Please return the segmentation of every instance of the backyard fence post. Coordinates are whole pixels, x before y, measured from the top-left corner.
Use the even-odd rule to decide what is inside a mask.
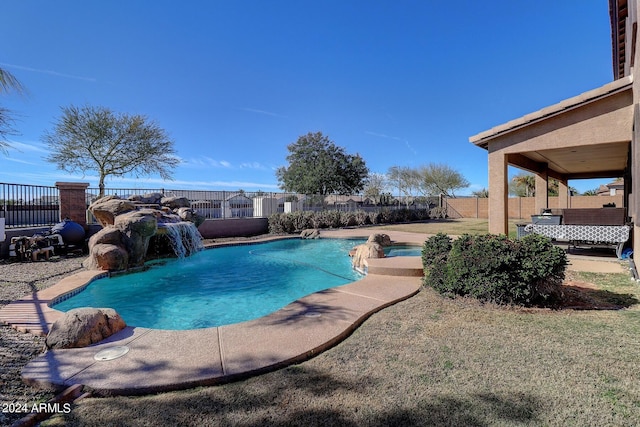
[[[55,185],[59,191],[59,219],[62,220],[67,218],[81,225],[85,228],[87,227],[86,218],[87,205],[86,198],[86,190],[90,184],[86,183],[56,182]]]

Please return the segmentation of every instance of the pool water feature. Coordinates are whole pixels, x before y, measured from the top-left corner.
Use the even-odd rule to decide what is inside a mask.
[[[54,305],[53,308],[64,311],[80,307],[113,307],[123,318],[128,325],[158,329],[186,330],[219,326],[241,322],[265,316],[309,294],[358,280],[363,276],[352,269],[348,250],[365,241],[346,239],[324,239],[314,240],[289,239],[264,243],[216,248],[198,252],[188,258],[165,260],[151,263],[148,271],[95,280],[86,289],[70,298]]]
[[[384,248],[385,256],[389,257],[402,256],[422,256],[422,246],[402,245],[394,245],[390,246]]]

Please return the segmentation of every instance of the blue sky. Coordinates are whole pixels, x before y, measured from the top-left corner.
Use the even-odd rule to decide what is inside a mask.
[[[0,105],[13,110],[19,135],[9,137],[13,148],[6,157],[0,154],[0,182],[52,185],[57,181],[82,181],[97,186],[97,176],[68,175],[42,160],[47,151],[41,136],[53,127],[62,106],[102,105],[118,112],[146,115],[170,133],[182,163],[174,172],[174,182],[163,182],[159,177],[107,179],[107,187],[278,191],[275,168],[286,165],[287,146],[305,133],[321,131],[349,153],[360,153],[372,172],[385,173],[391,165],[416,167],[433,162],[446,164],[462,173],[472,185],[462,195],[487,186],[487,152],[468,142],[469,137],[492,127],[612,81],[610,26],[607,0],[486,0],[437,1],[431,0],[342,0],[134,1],[119,0],[106,2],[25,0],[4,2],[0,19],[0,66],[14,74],[28,90],[27,96],[12,94],[0,96]],[[570,181],[581,192],[604,181]]]

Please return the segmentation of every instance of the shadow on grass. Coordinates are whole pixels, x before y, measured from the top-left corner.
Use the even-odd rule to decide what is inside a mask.
[[[596,289],[574,285],[565,285],[563,289],[564,295],[561,309],[588,310],[615,310],[632,307],[640,302],[633,294],[621,294],[605,290]]]
[[[201,388],[193,391],[138,398],[106,398],[85,400],[69,414],[62,416],[66,426],[112,425],[179,425],[186,426],[219,425],[248,426],[358,426],[362,425],[389,426],[457,425],[480,426],[496,423],[512,424],[538,422],[544,405],[538,398],[522,393],[511,396],[503,396],[492,393],[474,393],[467,395],[429,395],[425,389],[413,397],[400,393],[389,393],[389,388],[376,379],[365,375],[337,377],[330,373],[298,365],[286,369],[270,377],[217,387]]]

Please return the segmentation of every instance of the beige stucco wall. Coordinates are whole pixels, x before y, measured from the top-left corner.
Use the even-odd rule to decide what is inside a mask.
[[[453,218],[489,218],[489,198],[452,198],[446,200],[448,207],[448,215]],[[605,204],[614,203],[618,207],[624,207],[623,194],[613,196],[572,196],[568,198],[568,208],[600,208]],[[530,219],[531,215],[535,215],[540,213],[535,207],[535,197],[516,197],[508,199],[508,219]],[[554,209],[559,209],[563,207],[559,198],[552,196],[548,198],[549,202],[549,208]]]

